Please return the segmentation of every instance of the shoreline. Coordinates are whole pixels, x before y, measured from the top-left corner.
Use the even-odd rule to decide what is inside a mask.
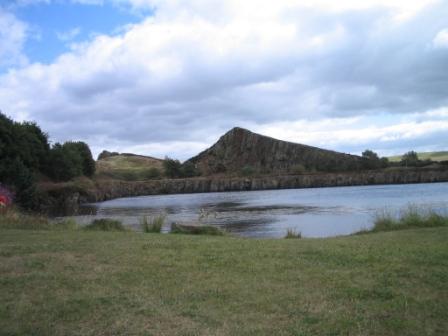
[[[429,183],[448,182],[448,167],[435,168],[405,169],[370,171],[335,173],[267,176],[249,177],[202,177],[178,179],[170,179],[138,181],[104,180],[88,180],[88,183],[78,183],[72,182],[60,184],[53,184],[41,188],[43,196],[42,212],[58,209],[68,213],[76,212],[80,205],[87,203],[95,203],[119,198],[154,195],[183,194],[215,192],[253,191],[264,190],[299,189],[327,187],[410,184],[417,183]]]

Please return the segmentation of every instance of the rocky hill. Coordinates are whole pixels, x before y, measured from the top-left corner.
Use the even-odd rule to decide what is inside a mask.
[[[203,175],[224,174],[266,174],[299,173],[321,171],[355,171],[361,169],[363,161],[361,157],[318,148],[301,144],[278,140],[273,138],[254,133],[243,128],[235,127],[220,138],[213,146],[187,161],[193,163]]]

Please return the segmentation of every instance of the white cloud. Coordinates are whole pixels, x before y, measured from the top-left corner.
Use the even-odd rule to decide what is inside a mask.
[[[0,78],[0,107],[14,117],[36,120],[57,141],[73,138],[87,141],[98,151],[103,148],[159,156],[163,153],[184,159],[210,144],[224,131],[236,125],[248,127],[281,138],[345,150],[358,151],[356,144],[397,144],[414,139],[416,144],[427,135],[446,130],[446,123],[429,121],[427,111],[448,106],[446,91],[448,76],[442,71],[448,64],[435,50],[424,49],[445,26],[442,5],[429,0],[416,4],[406,1],[281,1],[165,1],[129,0],[135,8],[155,7],[155,14],[138,24],[128,26],[115,36],[100,35],[87,42],[81,43],[49,65],[35,64],[11,71]],[[418,115],[424,121],[399,122],[371,117],[379,115]]]
[[[434,38],[433,43],[436,48],[448,48],[448,28],[445,28],[437,33],[437,34]]]
[[[18,19],[12,14],[0,8],[0,68],[8,66],[25,65],[27,62],[27,58],[23,53],[23,49],[27,36],[27,25]]]

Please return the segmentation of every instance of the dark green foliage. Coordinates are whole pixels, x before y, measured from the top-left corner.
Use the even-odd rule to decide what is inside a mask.
[[[389,166],[389,163],[387,158],[378,158],[380,157],[376,153],[371,150],[366,149],[362,154],[363,164],[363,168],[366,169],[376,169],[385,168]]]
[[[419,162],[418,155],[415,151],[409,151],[402,156],[401,163],[402,166],[407,166],[405,167],[413,166],[417,166]]]
[[[26,208],[32,209],[37,206],[37,197],[35,183],[35,178],[33,172],[27,167],[24,164],[20,158],[17,157],[13,159],[6,158],[2,163],[2,170],[0,174],[1,181],[7,185],[12,186],[14,194],[15,194],[14,201]]]
[[[57,142],[50,151],[50,159],[51,165],[48,172],[51,178],[57,181],[67,181],[77,176],[82,175],[82,159],[80,153],[71,146],[62,145]]]
[[[170,178],[177,178],[182,176],[182,166],[179,160],[172,159],[168,157],[165,157],[163,164],[165,175],[166,176]]]
[[[187,225],[172,223],[171,226],[171,233],[180,234],[206,235],[213,235],[220,236],[224,235],[224,232],[217,227],[209,225]]]
[[[42,131],[35,122],[15,122],[0,112],[0,182],[9,187],[15,193],[15,202],[25,208],[34,209],[38,204],[35,183],[36,176],[46,175],[58,181],[64,181],[80,175],[92,176],[95,170],[95,163],[92,158],[88,145],[82,142],[70,142],[63,145],[57,144],[51,149],[48,140],[48,135]]]
[[[200,174],[196,167],[192,162],[188,162],[181,164],[179,160],[172,159],[166,156],[163,164],[165,176],[171,178],[179,178],[199,176]]]
[[[81,159],[82,173],[85,176],[90,177],[94,175],[95,171],[95,162],[92,156],[89,146],[83,142],[80,141],[76,142],[68,142],[64,143],[64,147],[69,150],[78,153]]]
[[[92,222],[92,223],[86,226],[85,227],[86,230],[109,231],[126,231],[126,230],[121,222],[117,220],[109,219],[97,219],[93,221]]]
[[[247,177],[254,175],[255,171],[253,167],[247,165],[245,166],[241,169],[241,175]]]
[[[155,179],[160,178],[161,174],[160,170],[155,167],[151,167],[144,173],[144,177],[147,179]]]
[[[192,162],[187,162],[183,164],[181,168],[182,177],[194,177],[200,175],[199,172],[196,167]]]

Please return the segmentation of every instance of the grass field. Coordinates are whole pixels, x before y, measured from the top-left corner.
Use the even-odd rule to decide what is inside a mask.
[[[145,180],[160,177],[154,174],[157,170],[161,175],[163,172],[163,160],[150,157],[136,155],[120,154],[121,155],[112,156],[96,161],[96,177],[104,177],[122,180]]]
[[[448,328],[448,227],[440,227],[378,233],[329,239],[295,239],[261,240],[224,237],[151,234],[128,232],[0,230],[0,335],[385,335],[445,335]]]
[[[448,151],[440,151],[436,152],[421,152],[417,153],[420,160],[425,160],[430,159],[434,161],[443,161],[448,160]],[[402,155],[397,155],[399,156],[394,156],[388,157],[389,160],[393,162],[397,162],[401,160]]]

